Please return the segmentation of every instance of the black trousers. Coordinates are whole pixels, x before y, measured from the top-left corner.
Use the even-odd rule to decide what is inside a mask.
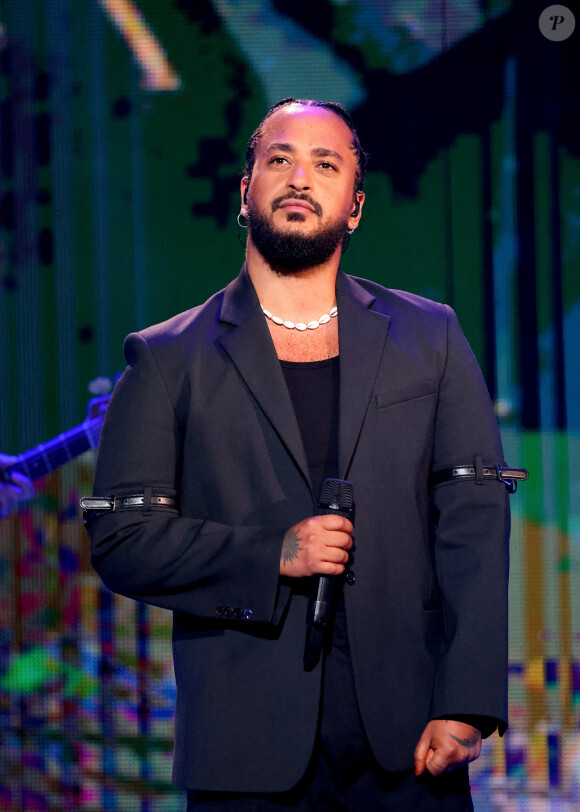
[[[210,812],[263,812],[274,810],[294,809],[315,812],[372,812],[380,810],[391,812],[472,812],[473,806],[470,793],[467,767],[459,768],[451,773],[436,777],[426,774],[417,778],[412,770],[400,773],[392,773],[382,770],[374,759],[366,738],[357,703],[344,615],[339,612],[336,617],[332,645],[326,656],[320,722],[314,753],[306,774],[296,787],[286,792],[257,795],[188,790],[188,811],[203,810]]]

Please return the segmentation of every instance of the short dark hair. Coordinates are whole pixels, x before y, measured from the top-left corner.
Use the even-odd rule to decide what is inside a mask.
[[[339,103],[289,97],[278,102],[271,107],[262,121],[250,137],[246,150],[244,175],[250,180],[255,161],[255,151],[258,143],[263,134],[264,126],[273,113],[285,106],[296,104],[308,107],[317,107],[327,109],[339,116],[348,125],[353,137],[353,142],[352,146],[355,152],[357,161],[357,170],[355,176],[354,192],[362,191],[365,182],[368,157],[367,153],[363,150],[353,122],[348,112]]]

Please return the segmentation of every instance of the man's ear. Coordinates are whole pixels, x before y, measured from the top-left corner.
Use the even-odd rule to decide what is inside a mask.
[[[248,201],[247,202],[247,198],[250,180],[248,176],[244,176],[241,181],[241,192],[242,206],[246,206]]]
[[[349,229],[354,230],[358,226],[360,219],[365,198],[365,194],[361,191],[355,192],[353,208],[349,220]]]

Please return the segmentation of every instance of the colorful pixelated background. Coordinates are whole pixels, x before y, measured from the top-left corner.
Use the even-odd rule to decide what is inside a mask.
[[[344,257],[344,270],[453,305],[485,373],[496,407],[509,463],[529,468],[531,477],[513,498],[510,665],[510,728],[503,741],[490,738],[472,772],[476,810],[580,810],[580,113],[580,7],[568,0],[579,26],[566,41],[549,41],[540,31],[537,18],[549,2],[498,0],[0,0],[0,452],[19,454],[83,421],[89,397],[106,392],[123,363],[124,335],[199,303],[237,274],[244,255],[235,229],[243,154],[247,137],[272,102],[288,95],[338,100],[351,110],[371,160],[363,222]],[[94,460],[91,451],[37,482],[38,496],[0,524],[0,808],[4,810],[178,810],[183,798],[170,787],[173,687],[169,615],[111,595],[92,572],[76,502],[90,491]]]

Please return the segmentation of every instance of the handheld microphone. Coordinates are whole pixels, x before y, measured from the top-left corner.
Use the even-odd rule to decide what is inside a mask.
[[[335,580],[334,576],[321,575],[317,578],[308,609],[307,622],[308,630],[304,658],[305,666],[313,666],[319,660],[323,645],[324,633],[331,615],[332,601]],[[343,516],[351,520],[353,515],[353,487],[351,483],[344,480],[327,478],[323,483],[318,506],[318,515],[324,515],[333,514]]]

